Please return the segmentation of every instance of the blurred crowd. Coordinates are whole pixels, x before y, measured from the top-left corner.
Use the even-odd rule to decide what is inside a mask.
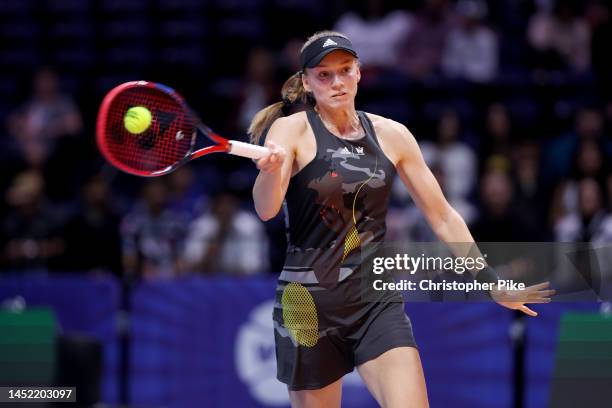
[[[280,271],[285,245],[283,214],[264,225],[254,214],[250,190],[257,172],[250,160],[206,157],[162,178],[140,179],[119,173],[103,162],[94,145],[95,111],[103,94],[123,79],[149,79],[172,84],[219,133],[243,140],[250,120],[259,109],[279,100],[282,82],[299,69],[298,56],[304,36],[329,27],[349,35],[359,54],[363,74],[356,108],[395,119],[407,125],[418,140],[424,156],[452,205],[465,219],[477,241],[612,242],[612,176],[609,165],[612,154],[612,58],[607,46],[612,37],[611,6],[604,0],[425,0],[405,3],[377,0],[350,2],[245,0],[210,4],[200,11],[171,9],[174,20],[213,17],[224,22],[222,29],[200,21],[203,32],[181,25],[174,28],[183,36],[206,36],[211,45],[204,55],[160,53],[168,66],[147,69],[135,64],[118,74],[106,67],[86,67],[92,74],[77,72],[57,55],[33,62],[28,85],[15,89],[0,105],[2,117],[0,261],[2,271],[71,271],[86,272],[109,271],[129,279],[155,279],[191,273],[247,275]],[[398,179],[388,217],[388,240],[405,242],[437,240]],[[6,63],[1,74],[6,78],[23,78],[24,72],[10,71]],[[187,55],[176,72],[168,60],[174,55]],[[5,4],[0,11],[6,21],[14,13]],[[199,2],[164,0],[159,4],[193,4]],[[151,7],[146,0],[129,2]]]

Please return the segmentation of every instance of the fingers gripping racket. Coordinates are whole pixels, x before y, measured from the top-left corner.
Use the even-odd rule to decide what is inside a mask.
[[[210,153],[222,152],[258,160],[270,151],[264,147],[227,139],[215,133],[194,114],[181,96],[171,88],[157,83],[142,81],[134,81],[122,84],[111,90],[104,98],[97,117],[97,144],[104,157],[113,165],[123,171],[140,176],[157,176],[169,173],[189,161]],[[215,144],[195,151],[198,130]],[[127,126],[126,115],[131,115],[135,107],[140,115],[134,123],[135,127]]]

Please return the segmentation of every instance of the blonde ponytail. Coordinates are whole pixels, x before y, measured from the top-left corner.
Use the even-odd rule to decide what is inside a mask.
[[[249,135],[251,143],[258,144],[264,132],[271,126],[273,122],[283,114],[283,108],[287,105],[297,103],[314,106],[315,104],[314,98],[304,90],[301,77],[302,73],[298,72],[290,77],[284,84],[281,91],[283,101],[272,104],[261,110],[255,115],[247,131]],[[317,32],[308,38],[301,48],[301,52],[309,45],[318,39],[327,36],[336,36],[348,39],[344,34],[334,31],[325,30]]]
[[[281,91],[283,101],[272,104],[261,110],[255,115],[247,131],[249,135],[251,143],[258,144],[263,133],[271,126],[273,122],[283,114],[283,106],[296,103],[303,103],[305,104],[309,102],[307,94],[303,87],[300,71],[290,77],[284,84]]]

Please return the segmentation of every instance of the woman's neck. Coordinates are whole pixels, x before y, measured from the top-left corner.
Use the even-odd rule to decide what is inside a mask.
[[[355,111],[354,107],[343,110],[333,110],[333,111],[322,109],[318,106],[315,106],[315,110],[328,130],[335,135],[344,139],[356,139],[363,136],[363,130],[356,111]]]

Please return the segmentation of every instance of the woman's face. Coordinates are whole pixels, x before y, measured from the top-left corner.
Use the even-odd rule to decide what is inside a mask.
[[[318,66],[312,68],[308,68],[303,76],[303,84],[306,91],[311,92],[316,100],[318,105],[324,105],[333,108],[340,108],[346,106],[350,106],[354,104],[354,99],[357,93],[358,83],[361,77],[360,70],[355,57],[345,51],[337,50],[325,56]]]

